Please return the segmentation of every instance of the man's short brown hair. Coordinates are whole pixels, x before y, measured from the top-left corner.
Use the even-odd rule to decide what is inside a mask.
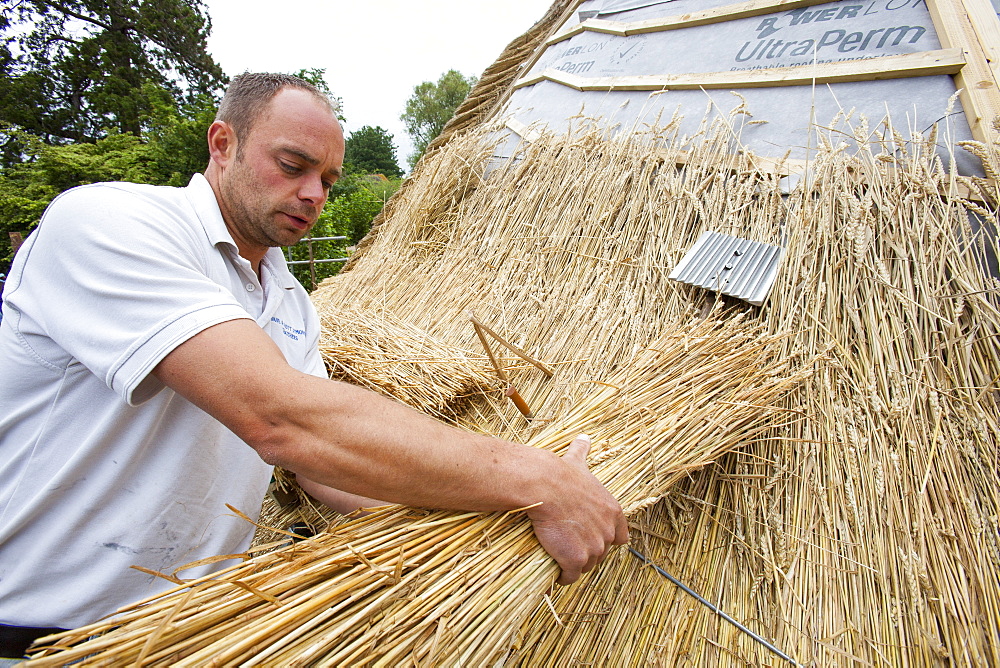
[[[234,129],[237,139],[237,156],[241,156],[245,145],[244,141],[250,134],[254,125],[273,97],[283,88],[290,87],[305,90],[324,102],[336,117],[336,108],[328,96],[314,85],[294,75],[275,73],[251,73],[247,72],[233,78],[219,106],[215,120],[226,122]]]

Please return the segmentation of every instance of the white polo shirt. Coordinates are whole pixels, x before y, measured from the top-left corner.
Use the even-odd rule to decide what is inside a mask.
[[[118,183],[95,184],[70,190],[55,199],[16,257],[5,287],[0,336],[0,623],[25,626],[74,628],[173,585],[129,567],[135,565],[165,573],[204,557],[243,552],[250,542],[253,527],[226,510],[226,502],[255,518],[269,481],[272,467],[219,422],[161,384],[150,372],[175,346],[214,324],[241,318],[254,319],[280,347],[290,365],[309,374],[327,376],[318,349],[319,321],[305,291],[288,271],[280,249],[271,249],[262,261],[260,283],[249,263],[238,255],[208,181],[198,173],[185,189]],[[218,565],[178,573],[185,580],[218,569]]]

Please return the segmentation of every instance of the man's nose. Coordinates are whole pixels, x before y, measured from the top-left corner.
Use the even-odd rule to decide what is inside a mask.
[[[323,185],[321,176],[307,177],[302,183],[300,187],[299,194],[300,199],[307,201],[316,206],[322,205],[326,198],[326,191]]]

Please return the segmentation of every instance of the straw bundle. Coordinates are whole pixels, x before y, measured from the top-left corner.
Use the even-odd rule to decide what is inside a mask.
[[[350,308],[329,309],[323,313],[320,350],[333,379],[347,381],[392,397],[422,412],[446,419],[454,415],[462,402],[499,387],[498,379],[491,374],[482,354],[475,358],[467,351],[447,345],[426,332],[384,312],[369,313]]]
[[[221,575],[179,587],[175,593],[132,609],[113,621],[59,636],[60,644],[82,643],[73,649],[36,660],[33,665],[54,665],[82,658],[108,665],[233,665],[248,662],[276,665],[396,665],[405,660],[441,665],[481,664],[502,654],[507,639],[553,585],[559,570],[534,539],[529,523],[518,513],[490,514],[427,513],[389,507],[311,539],[249,561]],[[650,504],[683,475],[766,431],[774,420],[768,407],[803,379],[808,370],[773,355],[779,338],[763,335],[759,327],[736,318],[728,322],[705,321],[682,329],[637,357],[561,420],[542,431],[531,444],[557,451],[585,427],[599,444],[592,462],[594,472],[632,513]]]

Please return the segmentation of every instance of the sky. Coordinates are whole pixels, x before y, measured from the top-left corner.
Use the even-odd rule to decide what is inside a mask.
[[[207,48],[229,77],[245,71],[293,72],[313,68],[326,69],[326,80],[333,94],[342,99],[346,134],[365,126],[381,126],[394,136],[399,166],[407,171],[406,158],[413,148],[400,117],[415,86],[425,81],[436,81],[449,69],[477,77],[500,56],[503,49],[545,15],[554,0],[505,0],[501,3],[472,0],[204,0],[213,25]]]

